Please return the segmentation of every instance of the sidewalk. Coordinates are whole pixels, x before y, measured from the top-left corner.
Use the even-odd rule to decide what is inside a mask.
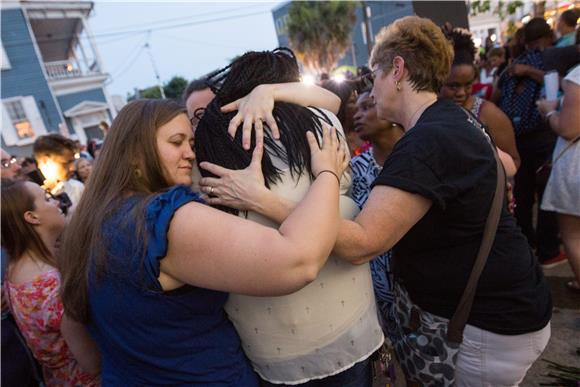
[[[570,280],[573,276],[569,265],[566,263],[557,267],[543,271],[551,287],[554,306],[552,321],[552,335],[549,343],[546,349],[540,358],[531,368],[521,385],[523,387],[536,387],[541,383],[545,383],[551,381],[544,376],[548,373],[547,365],[542,359],[553,361],[562,365],[580,367],[580,355],[576,355],[576,351],[580,346],[580,295],[569,291],[565,287],[566,282]]]
[[[571,292],[565,288],[565,283],[573,277],[569,264],[567,262],[559,266],[545,271],[546,278],[551,288],[554,307],[551,324],[552,334],[547,347],[540,358],[533,365],[520,385],[522,387],[536,387],[551,380],[545,377],[548,373],[547,364],[542,359],[553,361],[562,365],[580,367],[580,355],[575,354],[580,345],[580,295]],[[400,368],[397,373],[398,378],[395,387],[402,387],[406,385]],[[385,387],[384,379],[375,380],[374,387]]]

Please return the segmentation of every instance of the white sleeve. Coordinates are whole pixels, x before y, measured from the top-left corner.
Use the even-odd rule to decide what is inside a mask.
[[[350,162],[350,154],[348,146],[346,142],[346,137],[342,125],[339,120],[335,114],[325,109],[319,108],[315,109],[313,108],[309,108],[313,113],[320,117],[321,122],[327,123],[326,122],[321,114],[322,111],[326,116],[332,123],[332,124],[341,135],[341,142],[347,151],[347,158]],[[350,189],[352,182],[352,171],[350,165],[349,165],[341,177],[340,186],[341,184],[340,191],[341,195],[346,195]]]
[[[573,69],[573,70],[568,73],[564,79],[571,82],[577,84],[575,85],[580,85],[580,65],[576,65]]]

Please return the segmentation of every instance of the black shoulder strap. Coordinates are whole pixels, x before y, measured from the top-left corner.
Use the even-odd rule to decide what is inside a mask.
[[[478,281],[486,263],[493,244],[501,215],[505,190],[506,179],[504,169],[492,140],[489,145],[492,146],[494,157],[496,162],[497,178],[496,188],[490,210],[485,224],[482,241],[471,273],[466,287],[455,312],[450,321],[448,326],[447,339],[452,342],[459,343],[463,342],[463,332],[469,316],[475,295]]]

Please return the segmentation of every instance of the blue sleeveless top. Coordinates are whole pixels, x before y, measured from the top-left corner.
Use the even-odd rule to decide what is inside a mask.
[[[93,266],[89,280],[90,331],[97,343],[102,355],[102,386],[148,386],[161,385],[184,386],[258,386],[258,380],[241,348],[239,337],[224,312],[223,307],[228,297],[227,293],[187,285],[164,293],[157,279],[160,272],[160,259],[166,255],[168,244],[166,235],[174,212],[181,206],[191,201],[203,202],[198,195],[185,186],[177,186],[156,196],[145,208],[147,244],[147,249],[143,255],[144,241],[135,239],[135,218],[131,214],[138,201],[134,199],[127,199],[103,225],[104,238],[108,251],[107,270],[97,281]]]

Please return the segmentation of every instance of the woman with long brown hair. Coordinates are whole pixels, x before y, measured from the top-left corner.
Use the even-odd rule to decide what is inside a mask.
[[[316,177],[304,200],[278,229],[269,228],[206,206],[198,194],[190,190],[193,160],[193,130],[184,108],[170,100],[139,100],[127,104],[114,120],[82,200],[65,235],[61,268],[63,275],[63,299],[65,308],[75,319],[88,325],[101,351],[103,362],[102,381],[110,385],[181,385],[258,386],[257,378],[243,353],[238,336],[223,310],[229,292],[260,296],[273,296],[294,292],[313,280],[327,259],[337,234],[339,186],[337,180],[346,166],[344,150],[339,150],[334,130],[325,129],[321,149],[312,133],[308,135],[313,173]],[[262,143],[258,142],[249,164],[255,166],[261,163]]]
[[[63,311],[63,306],[58,295],[60,288],[60,277],[56,265],[56,247],[65,225],[65,219],[57,201],[47,196],[44,190],[36,184],[29,182],[12,182],[3,180],[1,197],[2,243],[9,257],[8,271],[5,283],[5,290],[8,297],[11,311],[19,328],[32,352],[42,367],[44,378],[47,386],[68,385],[99,386],[98,375],[100,364],[98,351],[82,325],[71,320]]]

